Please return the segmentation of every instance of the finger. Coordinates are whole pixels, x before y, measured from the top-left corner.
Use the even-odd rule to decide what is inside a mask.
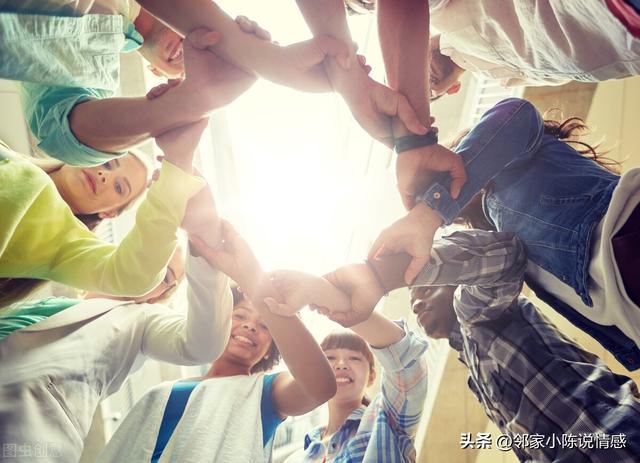
[[[198,28],[188,34],[186,38],[187,38],[189,44],[198,49],[205,49],[215,44],[219,41],[221,36],[219,32],[210,30],[203,28]]]
[[[261,27],[256,23],[255,35],[259,38],[267,41],[271,41],[271,36],[270,32],[265,29]]]
[[[417,134],[424,134],[428,132],[428,127],[422,124],[418,118],[413,108],[404,95],[397,93],[397,116],[406,127],[410,131]]]
[[[467,176],[463,161],[459,155],[458,158],[450,172],[451,180],[450,192],[452,197],[456,200],[460,194],[462,188],[467,180]]]
[[[414,257],[407,268],[404,277],[406,285],[411,285],[417,276],[427,263],[428,261],[428,257]]]
[[[395,251],[386,243],[384,245],[380,247],[374,256],[373,259],[374,260],[380,259],[382,257],[389,254],[391,254]]]

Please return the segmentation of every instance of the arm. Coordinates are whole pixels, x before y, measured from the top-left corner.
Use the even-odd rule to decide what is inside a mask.
[[[415,259],[406,274],[406,280],[409,284],[426,261],[434,234],[442,224],[450,224],[474,195],[505,168],[516,162],[525,162],[539,149],[544,129],[544,125],[541,116],[531,103],[518,99],[508,99],[499,103],[485,114],[481,120],[455,149],[469,174],[469,180],[462,188],[456,199],[450,194],[449,181],[445,176],[441,175],[434,180],[431,176],[431,185],[419,198],[417,203],[406,216],[385,229],[379,236],[370,250],[369,257],[373,258],[386,253],[409,253]],[[451,151],[437,145],[433,145],[444,154],[434,158],[437,163],[445,159],[444,153]],[[413,150],[398,156],[398,162],[412,162],[407,156],[412,155]],[[415,170],[426,172],[422,166]]]
[[[222,38],[212,51],[219,54],[227,61],[234,64],[248,73],[264,77],[274,82],[309,91],[329,91],[331,87],[322,69],[316,69],[316,65],[321,63],[326,56],[343,56],[347,54],[346,46],[328,36],[320,37],[284,47],[262,40],[251,34],[245,34],[229,16],[213,2],[209,0],[143,0],[139,2],[144,8],[183,35],[199,28],[218,31]]]
[[[412,286],[461,285],[455,296],[454,308],[461,324],[472,324],[497,318],[512,307],[514,301],[521,292],[526,264],[526,252],[523,244],[516,236],[505,232],[491,232],[476,230],[468,230],[454,233],[437,241],[434,245],[430,261],[417,276]]]
[[[427,341],[407,331],[404,322],[396,324],[387,319],[382,315],[374,312],[368,320],[358,325],[354,325],[351,329],[371,344],[371,339],[382,343],[371,347],[374,354],[380,363],[382,372],[380,405],[389,418],[395,432],[405,434],[410,436],[414,435],[420,419],[426,397],[428,384],[426,356],[424,354],[427,348]],[[380,331],[386,331],[390,334],[384,335]]]
[[[464,138],[455,149],[462,158],[468,175],[468,180],[462,188],[457,200],[449,194],[448,181],[441,176],[426,189],[420,198],[443,219],[444,224],[451,224],[468,202],[490,181],[506,168],[518,162],[527,162],[539,148],[544,130],[544,122],[539,112],[529,101],[514,98],[501,101],[486,112],[480,121]]]
[[[187,292],[188,312],[186,316],[166,308],[151,310],[146,320],[142,342],[142,352],[155,359],[179,364],[200,364],[213,361],[224,351],[229,338],[231,315],[233,305],[228,276],[209,266],[205,259],[193,257],[190,253],[187,259],[187,274],[188,287]]]
[[[172,129],[199,120],[211,111],[227,105],[248,89],[256,79],[207,50],[208,46],[215,45],[220,39],[220,34],[202,30],[198,30],[188,35],[183,42],[186,72],[186,78],[182,83],[153,98],[116,98],[94,99],[75,105],[69,114],[69,127],[78,141],[95,149],[109,152],[125,150],[134,145]]]
[[[314,36],[327,35],[334,37],[350,47],[350,59],[355,58],[355,49],[346,18],[346,12],[343,0],[295,0],[306,22]]]
[[[424,134],[431,122],[428,116],[422,122],[404,96],[371,79],[366,71],[355,65],[346,69],[333,58],[329,58],[324,61],[324,68],[335,91],[341,94],[358,123],[374,138],[389,147],[393,146],[392,122],[394,118],[401,120],[410,132]],[[334,37],[349,46],[349,54],[351,61],[355,61],[355,47],[347,25],[345,8],[342,0],[326,0],[322,1],[304,0],[297,0],[298,5],[314,36],[327,35]]]
[[[330,399],[336,392],[335,378],[331,368],[322,351],[311,334],[297,317],[285,317],[271,313],[263,301],[266,297],[278,298],[277,292],[263,271],[246,243],[235,231],[228,222],[223,222],[224,249],[220,250],[211,249],[195,238],[193,243],[199,253],[211,264],[224,271],[241,286],[253,305],[261,314],[289,369],[290,374],[280,374],[274,383],[272,397],[276,408],[282,416],[302,414],[307,412]]]
[[[428,125],[430,115],[428,94],[429,94],[428,56],[429,44],[429,2],[424,0],[378,0],[377,6],[378,16],[378,33],[388,82],[390,87],[406,96],[421,123]],[[410,133],[397,118],[394,122],[393,132],[396,138]]]

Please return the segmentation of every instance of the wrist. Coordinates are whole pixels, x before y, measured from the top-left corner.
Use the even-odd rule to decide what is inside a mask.
[[[444,224],[444,220],[430,207],[423,201],[419,201],[410,212],[419,222],[425,229],[434,231]]]

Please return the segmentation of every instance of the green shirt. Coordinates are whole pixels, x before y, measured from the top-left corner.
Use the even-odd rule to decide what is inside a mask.
[[[81,301],[76,299],[51,297],[30,303],[24,303],[9,309],[0,316],[0,341],[2,340],[14,331],[27,327],[46,319],[59,312],[75,305]]]

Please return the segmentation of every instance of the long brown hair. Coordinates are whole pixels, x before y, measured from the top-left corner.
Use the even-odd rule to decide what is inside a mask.
[[[369,371],[370,375],[375,374],[375,358],[367,343],[358,335],[349,331],[339,331],[337,332],[331,333],[324,338],[320,345],[321,349],[324,351],[332,349],[348,349],[362,354],[369,363]],[[370,401],[365,395],[362,400],[362,404],[366,406],[370,405]]]
[[[555,137],[559,140],[571,145],[580,154],[590,159],[609,172],[620,175],[621,163],[606,156],[607,151],[599,151],[601,142],[593,146],[583,141],[579,138],[589,132],[589,128],[583,119],[576,117],[571,117],[562,121],[551,119],[544,119],[544,132]],[[492,187],[490,182],[486,187],[474,196],[462,210],[459,216],[455,219],[454,223],[473,228],[488,230],[494,230],[495,228],[485,215],[482,204],[484,194]],[[453,151],[472,129],[466,129],[457,135],[448,145]],[[546,118],[550,113],[559,110],[552,110],[545,113]]]

